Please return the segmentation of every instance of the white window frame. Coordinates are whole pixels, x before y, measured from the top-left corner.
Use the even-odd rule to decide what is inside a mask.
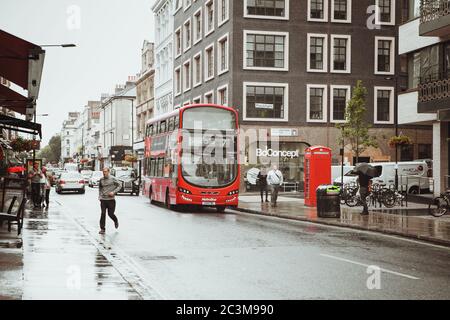
[[[394,113],[395,93],[395,89],[394,87],[384,86],[375,86],[374,89],[374,124],[394,124],[394,117],[395,117]],[[378,121],[377,119],[378,103],[377,98],[378,100],[378,91],[390,91],[390,95],[389,116],[389,121]]]
[[[319,84],[307,84],[306,101],[307,108],[306,112],[307,112],[306,116],[308,124],[309,123],[327,123],[328,121],[328,87],[327,85]],[[323,104],[322,106],[323,110],[323,119],[319,120],[310,118],[310,89],[317,89],[315,88],[324,89]]]
[[[220,92],[224,90],[225,88],[226,92],[226,104],[223,104],[224,106],[228,106],[229,104],[229,93],[228,84],[224,85],[223,85],[217,88],[216,99],[217,97],[217,104],[219,104],[220,103],[222,105],[218,100],[220,96]]]
[[[347,0],[347,19],[344,20],[336,19],[334,17],[335,1],[337,0],[331,0],[331,13],[330,11],[331,17],[331,22],[336,23],[351,23],[352,21],[352,0]]]
[[[289,71],[289,32],[261,31],[263,30],[244,30],[243,45],[243,55],[244,59],[243,64],[243,70],[253,70],[274,71],[279,71],[284,72]],[[285,63],[283,68],[269,67],[251,67],[247,66],[246,55],[247,50],[246,48],[247,38],[249,34],[260,35],[265,35],[284,36],[285,38],[284,59]]]
[[[323,19],[311,18],[311,0],[306,0],[308,1],[307,6],[307,21],[314,22],[328,22],[328,14],[329,8],[328,4],[329,0],[324,0],[324,17]]]
[[[274,16],[255,15],[251,15],[247,13],[247,4],[248,0],[244,0],[243,10],[243,14],[244,18],[258,19],[269,20],[289,20],[290,6],[290,0],[285,0],[285,15],[284,17]]]
[[[200,96],[202,95],[198,96],[194,98],[193,97],[192,103],[195,104],[201,104],[202,102],[202,96]],[[198,102],[195,101],[198,100]]]
[[[345,89],[347,90],[346,99],[346,107],[351,98],[351,86],[349,85],[331,85],[330,88],[330,122],[335,123],[346,123],[346,120],[338,120],[334,119],[334,89]]]
[[[289,83],[280,83],[258,82],[244,82],[243,85],[243,121],[250,121],[273,122],[289,122]],[[284,119],[276,118],[253,118],[247,117],[247,99],[246,90],[247,86],[263,86],[280,87],[284,88]]]
[[[307,72],[324,73],[328,72],[328,34],[307,33]],[[310,67],[311,61],[310,56],[311,38],[315,38],[313,37],[324,38],[323,55],[324,55],[323,60],[324,61],[323,65],[323,69],[313,69]]]
[[[194,45],[198,43],[202,40],[203,28],[203,14],[202,7],[200,7],[194,14],[193,23],[194,21],[193,27],[194,41]],[[197,32],[197,19],[200,19],[200,34],[198,37]],[[199,12],[201,14],[198,16]]]
[[[226,33],[226,34],[219,38],[217,42],[217,68],[218,72],[217,75],[221,75],[229,71],[229,60],[230,62],[229,55],[229,50],[230,46],[229,33]],[[222,70],[221,71],[222,59],[221,52],[222,52],[221,48],[222,42],[225,38],[227,40],[226,49],[226,58],[225,56],[226,62],[226,69]]]
[[[215,78],[215,65],[216,55],[215,50],[214,43],[212,43],[204,49],[204,83],[210,81]],[[213,61],[213,69],[212,76],[208,77],[208,50],[211,49],[212,47]]]
[[[183,10],[184,12],[188,10],[190,8],[192,4],[192,0],[188,0],[183,0]],[[189,1],[188,5],[187,3]]]
[[[207,101],[207,96],[211,95],[212,99],[211,105],[212,104],[216,103],[215,102],[214,97],[214,90],[213,90],[206,92],[204,95],[204,102],[206,105]]]
[[[183,35],[182,26],[179,26],[175,31],[174,36],[175,34],[175,41],[174,45],[175,51],[175,58],[177,58],[181,56],[183,52]],[[178,46],[177,35],[178,31],[180,35],[180,49],[178,53]]]
[[[351,39],[351,35],[350,35],[333,34],[329,36],[331,37],[330,44],[330,72],[333,73],[347,73],[345,74],[351,73],[351,63],[352,65],[351,52],[352,44]],[[335,70],[334,67],[334,40],[336,39],[346,39],[347,41],[346,56],[346,62],[347,62],[345,70]]]
[[[197,74],[197,66],[195,62],[196,58],[199,57],[200,57],[200,69],[201,67],[200,74],[200,78],[198,82],[197,81],[193,81],[193,88],[197,87],[202,84],[203,72],[203,64],[202,55],[202,51],[201,51],[194,55],[193,60],[193,80],[195,79],[195,75]]]
[[[222,7],[220,3],[217,3],[217,10],[218,16],[217,14],[218,27],[222,26],[224,24],[228,21],[229,21],[230,14],[229,10],[230,10],[229,0],[226,0],[226,6],[227,14],[225,19],[223,20],[221,20],[222,12]],[[217,0],[219,1],[221,0]]]
[[[184,0],[179,0],[178,4],[179,4],[177,8],[176,5],[176,0],[175,0],[173,4],[174,4],[174,10],[173,15],[175,15],[182,7],[183,9]]]
[[[394,75],[395,71],[395,64],[396,48],[395,37],[389,37],[375,36],[374,62],[374,74],[379,75]],[[390,55],[391,67],[389,72],[382,72],[378,71],[378,41],[380,40],[387,40],[391,41],[391,50]]]
[[[186,106],[191,105],[191,101],[190,100],[186,100],[188,101],[183,102],[183,107]]]
[[[186,43],[183,43],[183,48],[184,46],[183,53],[184,53],[188,51],[192,46],[193,41],[192,32],[192,22],[191,18],[187,18],[183,24],[183,41],[181,42],[185,42],[187,38],[186,36],[187,34],[186,29],[186,25],[189,21],[190,30],[190,34],[189,37],[190,41],[188,47]]]
[[[182,94],[183,83],[182,70],[182,66],[179,66],[174,69],[174,80],[175,96],[178,96]],[[180,86],[177,85],[177,76],[176,78],[177,71],[179,71],[180,79]]]
[[[183,81],[183,86],[182,84],[183,89],[183,93],[188,92],[192,87],[192,63],[190,58],[183,63],[183,70],[184,70],[183,74],[185,74]],[[186,75],[186,65],[188,65],[189,63],[189,74]],[[189,79],[189,87],[186,86],[186,79]]]
[[[204,24],[205,22],[204,29],[204,36],[205,38],[215,31],[215,14],[216,16],[215,2],[214,0],[209,0],[205,2],[204,9],[205,7],[204,14]],[[208,9],[207,11],[208,6],[212,1],[213,11],[213,19],[212,28],[210,29],[208,29]]]
[[[375,0],[375,24],[378,25],[395,26],[396,17],[395,15],[396,3],[395,5],[396,0],[392,0],[391,3],[391,17],[390,22],[381,22],[380,19],[380,13],[379,0]]]

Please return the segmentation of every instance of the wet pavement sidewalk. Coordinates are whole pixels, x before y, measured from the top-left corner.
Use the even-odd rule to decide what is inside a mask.
[[[19,238],[14,227],[12,233],[8,233],[5,227],[0,229],[0,299],[41,299],[62,300],[81,299],[100,300],[142,299],[142,297],[111,263],[91,238],[90,234],[79,227],[76,223],[61,212],[60,207],[56,204],[52,203],[49,211],[43,210],[27,211],[24,223],[23,235]],[[17,249],[18,244],[23,242],[23,246]]]
[[[435,243],[450,246],[450,214],[436,219],[428,214],[428,206],[424,205],[411,203],[406,207],[395,209],[370,209],[370,213],[367,217],[360,214],[362,208],[350,208],[346,206],[341,206],[341,218],[318,218],[316,208],[305,207],[303,199],[283,196],[279,197],[277,207],[272,207],[268,202],[262,203],[259,196],[248,195],[241,195],[238,211],[276,217],[336,226],[341,227],[345,227],[407,237],[413,239],[429,241]]]

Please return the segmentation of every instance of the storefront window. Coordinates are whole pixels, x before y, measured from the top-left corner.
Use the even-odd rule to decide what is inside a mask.
[[[414,159],[414,145],[403,145],[401,146],[400,155],[400,161],[413,161]]]

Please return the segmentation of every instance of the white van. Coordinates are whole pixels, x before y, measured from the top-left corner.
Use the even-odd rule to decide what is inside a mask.
[[[65,163],[64,166],[64,170],[67,171],[74,171],[78,172],[78,165],[75,163]]]
[[[341,165],[335,165],[331,167],[331,174],[332,180],[333,182],[337,181],[341,182],[341,172],[342,168]],[[346,174],[354,169],[354,166],[350,166],[344,165],[343,170],[344,168],[344,178]]]
[[[408,193],[419,193],[420,190],[430,190],[430,182],[428,178],[428,164],[424,161],[413,161],[411,162],[398,162],[398,178],[399,190],[403,186],[404,188],[408,187]],[[373,183],[378,183],[387,185],[387,186],[395,184],[395,162],[386,162],[384,163],[372,163],[373,166],[382,166],[382,172],[381,176],[373,179]],[[344,177],[344,184],[351,182],[356,182],[357,176],[350,171]],[[340,184],[341,182],[340,176],[334,180],[334,184]]]

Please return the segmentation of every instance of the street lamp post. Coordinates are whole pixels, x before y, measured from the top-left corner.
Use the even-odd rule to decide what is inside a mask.
[[[46,117],[50,115],[48,114],[41,114],[37,115],[36,112],[36,107],[34,111],[34,117],[33,115],[34,120],[33,121],[35,125],[36,123],[36,119],[38,116],[42,117]],[[33,167],[35,162],[36,157],[36,153],[35,146],[33,146]],[[33,142],[36,138],[36,136],[34,133],[33,136]]]
[[[385,80],[394,80],[395,85],[394,94],[395,99],[394,100],[394,120],[395,136],[398,136],[398,130],[399,132],[398,123],[398,76],[396,75],[394,76],[385,78]],[[399,183],[398,168],[398,146],[396,143],[395,148],[395,190],[399,191],[398,190]]]

